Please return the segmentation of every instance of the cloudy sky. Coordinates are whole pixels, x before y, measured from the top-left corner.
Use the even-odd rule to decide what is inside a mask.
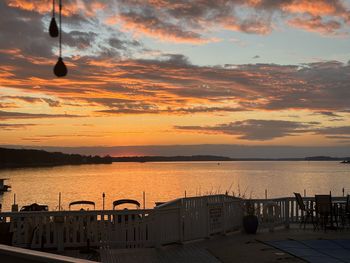
[[[350,1],[334,0],[192,0],[63,0],[63,56],[69,71],[67,78],[55,78],[52,69],[57,59],[57,40],[50,38],[47,31],[51,16],[52,0],[0,0],[0,144],[39,146],[96,146],[222,144],[273,146],[311,146],[337,147],[350,145]]]

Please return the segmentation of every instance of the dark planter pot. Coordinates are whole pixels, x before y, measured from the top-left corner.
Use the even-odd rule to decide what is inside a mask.
[[[256,234],[258,226],[258,220],[257,216],[253,215],[248,215],[243,217],[243,225],[244,229],[247,234]]]

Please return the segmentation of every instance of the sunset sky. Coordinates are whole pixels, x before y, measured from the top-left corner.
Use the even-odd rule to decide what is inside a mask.
[[[57,60],[58,46],[57,39],[49,38],[48,27],[51,18],[52,0],[0,0],[0,145],[53,146],[98,146],[214,144],[312,146],[350,146],[350,1],[332,0],[193,0],[63,0],[63,57],[70,73],[64,78],[55,78],[52,70]]]

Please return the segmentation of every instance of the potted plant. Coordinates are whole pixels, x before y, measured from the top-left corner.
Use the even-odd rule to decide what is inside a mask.
[[[244,200],[243,207],[244,214],[243,219],[243,225],[244,229],[247,234],[256,234],[258,226],[258,218],[255,213],[255,208],[253,202],[250,200]]]
[[[238,194],[234,193],[236,192],[232,192],[233,196],[241,199],[241,206],[243,213],[243,225],[244,231],[248,234],[256,234],[259,223],[258,218],[256,214],[258,208],[255,208],[254,203],[251,199],[252,193],[251,191],[250,196],[251,197],[247,198],[246,197],[246,193],[248,189],[246,187],[245,192],[241,193],[241,189],[239,183],[238,185]]]

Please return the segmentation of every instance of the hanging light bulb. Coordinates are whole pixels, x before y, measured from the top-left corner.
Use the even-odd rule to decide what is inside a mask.
[[[64,62],[63,61],[62,57],[59,57],[57,62],[54,68],[54,74],[58,77],[63,77],[67,75],[68,71],[66,66]]]
[[[52,17],[49,28],[49,32],[50,36],[54,38],[58,37],[59,33],[59,31],[55,17],[55,0],[53,0]]]
[[[62,58],[62,0],[59,0],[59,55],[58,60],[53,70],[54,74],[58,77],[63,77],[67,75],[68,71],[66,66]]]
[[[49,28],[49,32],[50,36],[54,38],[58,37],[59,33],[58,27],[56,21],[55,17],[52,17]]]

